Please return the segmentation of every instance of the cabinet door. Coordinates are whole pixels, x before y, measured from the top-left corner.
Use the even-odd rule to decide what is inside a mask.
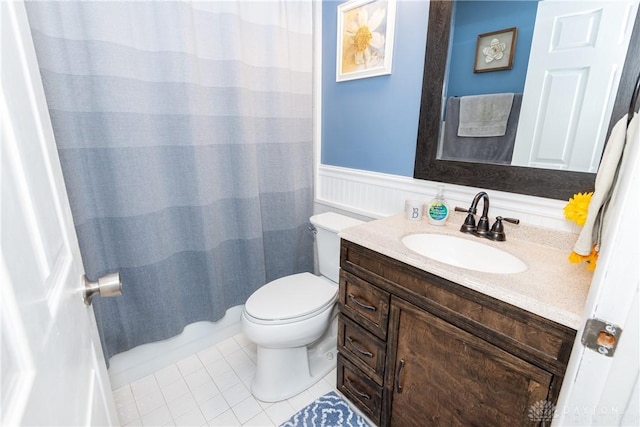
[[[533,405],[542,406],[547,397],[552,375],[453,325],[404,301],[393,299],[391,310],[390,341],[391,350],[388,359],[386,382],[390,409],[390,423],[397,426],[424,425],[481,425],[504,426],[524,425],[540,420],[531,409]]]

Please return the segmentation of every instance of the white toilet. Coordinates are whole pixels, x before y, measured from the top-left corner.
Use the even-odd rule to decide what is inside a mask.
[[[339,271],[339,252],[340,248],[338,232],[363,222],[334,213],[324,213],[312,216],[310,220],[317,231],[316,240],[320,277],[309,273],[302,273],[288,276],[269,282],[254,292],[246,301],[241,320],[243,333],[257,345],[256,372],[251,384],[252,393],[259,401],[274,402],[289,398],[308,388],[323,377],[335,367],[337,323],[335,302],[337,298]]]

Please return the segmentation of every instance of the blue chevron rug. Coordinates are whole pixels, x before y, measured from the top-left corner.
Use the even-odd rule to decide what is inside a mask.
[[[292,416],[287,422],[284,423],[279,427],[371,427],[366,420],[352,410],[348,402],[341,397],[335,392],[332,391],[322,396]]]

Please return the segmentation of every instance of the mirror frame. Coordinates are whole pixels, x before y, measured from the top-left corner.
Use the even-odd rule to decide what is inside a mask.
[[[425,59],[414,172],[414,178],[528,195],[563,200],[567,200],[576,193],[593,191],[596,174],[592,173],[454,161],[436,159],[440,132],[443,88],[447,63],[448,48],[443,50],[443,46],[449,46],[453,1],[430,0]],[[607,140],[614,124],[628,112],[636,77],[640,71],[640,55],[633,55],[634,47],[640,46],[640,13],[637,13],[628,51],[619,86],[607,134]]]

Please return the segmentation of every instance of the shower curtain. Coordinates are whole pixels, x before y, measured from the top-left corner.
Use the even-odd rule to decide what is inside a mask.
[[[167,2],[26,2],[28,15],[87,276],[92,280],[110,272],[121,272],[123,296],[94,299],[94,308],[106,358],[135,346],[171,337],[195,321],[221,319],[227,308],[244,303],[251,293],[270,279],[313,269],[313,237],[307,228],[313,205],[312,144],[312,1],[267,1]]]

